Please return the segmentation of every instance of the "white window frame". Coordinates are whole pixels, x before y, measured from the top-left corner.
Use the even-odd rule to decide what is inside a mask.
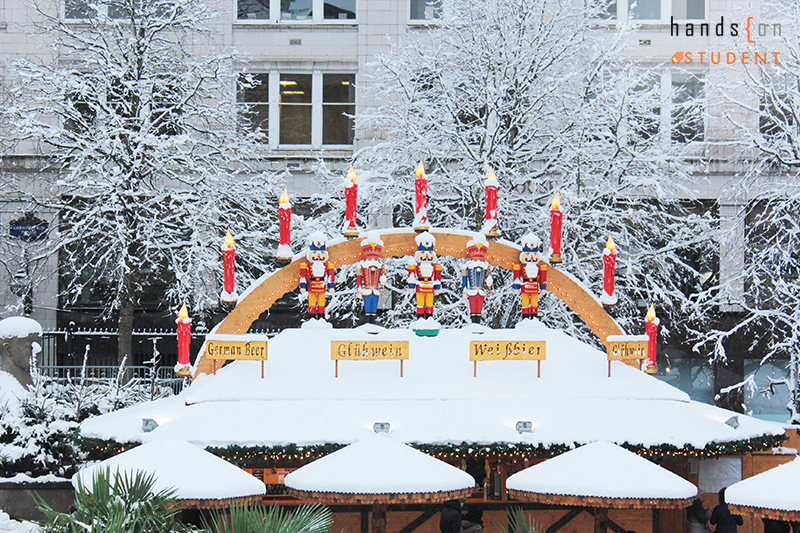
[[[312,15],[311,19],[281,19],[281,7],[280,0],[270,0],[269,9],[269,17],[265,19],[260,19],[238,18],[238,0],[236,0],[236,5],[234,11],[234,17],[235,23],[242,24],[325,24],[352,25],[358,24],[358,16],[361,0],[355,0],[355,9],[356,17],[353,19],[324,19],[324,6],[325,0],[312,0]]]
[[[672,0],[660,0],[660,18],[656,19],[633,19],[636,23],[647,24],[669,24],[672,16]],[[617,0],[617,20],[622,23],[628,21],[630,12],[629,4],[637,0]],[[704,0],[704,17],[700,19],[675,18],[675,21],[687,22],[704,21],[709,21],[709,6],[710,0]],[[695,30],[699,35],[699,26]],[[609,20],[615,20],[612,18]]]
[[[318,150],[323,148],[330,149],[353,149],[355,141],[351,144],[337,145],[323,145],[323,134],[322,130],[323,124],[323,75],[328,74],[350,74],[357,80],[357,73],[352,70],[297,70],[293,69],[281,70],[268,70],[269,97],[268,144],[271,150]],[[312,83],[311,106],[312,110],[311,123],[311,144],[280,144],[280,78],[281,74],[312,75]],[[353,99],[352,105],[357,106],[357,98]]]

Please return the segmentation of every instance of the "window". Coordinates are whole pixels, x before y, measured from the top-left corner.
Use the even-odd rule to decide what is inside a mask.
[[[141,0],[130,1],[110,0],[106,1],[90,0],[64,0],[64,15],[65,19],[88,19],[96,16],[99,11],[113,19],[127,19],[132,11],[135,13],[147,14],[147,10],[142,8],[146,7]],[[165,9],[157,9],[158,16],[171,14]]]
[[[354,137],[353,122],[353,116],[355,112],[355,76],[351,74],[323,74],[323,119],[322,128],[323,144],[330,145],[344,145],[353,144]]]
[[[353,116],[355,112],[355,73],[296,72],[274,72],[255,74],[250,77],[254,83],[250,83],[246,77],[242,76],[237,100],[245,105],[241,111],[243,122],[251,129],[259,128],[265,135],[271,147],[286,146],[308,146],[315,148],[326,146],[348,146],[354,143]],[[268,117],[278,117],[270,123]]]
[[[280,14],[282,20],[311,20],[313,17],[313,0],[280,0]]]
[[[260,130],[260,133],[267,135],[268,131],[269,107],[269,73],[261,73],[255,74],[250,77],[241,76],[237,98],[239,102],[246,104],[246,108],[242,110],[242,118],[247,128],[253,130]]]
[[[263,20],[270,18],[270,0],[238,0],[237,18],[240,19]]]
[[[671,114],[672,126],[672,141],[678,143],[685,143],[704,140],[704,87],[702,74],[694,73],[672,73],[673,106]]]
[[[644,21],[658,21],[669,22],[673,20],[706,20],[706,0],[671,0],[665,4],[660,0],[604,0],[605,4],[598,15],[600,19],[614,19],[618,17]]]
[[[280,127],[279,140],[280,144],[304,145],[311,144],[312,138],[312,74],[280,74]]]
[[[326,0],[323,5],[323,15],[325,20],[347,20],[356,18],[356,0]]]
[[[442,12],[442,4],[441,0],[410,0],[410,20],[431,20],[441,18]]]

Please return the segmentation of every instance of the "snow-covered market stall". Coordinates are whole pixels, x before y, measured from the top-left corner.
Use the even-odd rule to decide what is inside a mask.
[[[283,487],[284,476],[306,464],[376,433],[388,433],[392,438],[465,470],[476,480],[469,500],[479,502],[490,515],[515,504],[524,508],[544,527],[566,532],[591,530],[594,518],[585,512],[566,521],[563,506],[510,500],[505,481],[511,474],[582,445],[598,441],[615,443],[691,481],[709,496],[721,487],[792,458],[772,453],[786,439],[782,426],[691,400],[687,394],[647,374],[653,371],[658,319],[652,314],[641,323],[646,335],[626,335],[602,306],[614,304],[613,270],[616,253],[611,238],[603,260],[607,272],[603,296],[592,295],[578,280],[556,268],[561,243],[554,236],[561,220],[554,216],[548,255],[540,240],[531,235],[517,243],[487,238],[496,228],[487,179],[487,221],[481,233],[427,227],[426,204],[418,198],[424,184],[417,183],[417,215],[414,228],[375,230],[351,239],[329,239],[320,233],[310,236],[308,249],[291,256],[286,215],[281,217],[281,250],[290,262],[237,295],[233,280],[233,254],[229,252],[224,296],[237,304],[214,330],[192,364],[186,339],[191,320],[184,316],[179,320],[179,372],[193,376],[193,382],[180,395],[142,404],[85,421],[80,430],[99,455],[164,438],[187,440],[244,469],[267,485],[266,503],[294,504]],[[408,328],[386,329],[373,323],[375,299],[385,281],[384,258],[409,256],[408,288],[415,295],[416,319]],[[433,317],[435,296],[443,281],[437,255],[464,259],[462,280],[464,291],[474,323],[458,328],[445,328]],[[491,268],[509,269],[522,300],[522,317],[514,329],[492,329],[480,324],[482,297],[491,287]],[[363,301],[366,323],[354,328],[335,329],[325,319],[325,298],[334,291],[337,267],[358,264],[358,294]],[[270,338],[248,335],[249,326],[281,296],[297,288],[307,293],[310,319],[299,328],[287,329]],[[598,337],[605,351],[577,340],[560,330],[546,327],[537,319],[539,292],[546,290],[564,301]],[[684,531],[684,509],[664,509],[656,525],[649,509],[609,509],[608,518],[611,530]],[[438,532],[437,505],[404,504],[388,510],[386,531]],[[336,531],[368,531],[367,506],[334,505]],[[347,230],[355,226],[355,212],[348,210]],[[233,250],[232,238],[223,250]]]

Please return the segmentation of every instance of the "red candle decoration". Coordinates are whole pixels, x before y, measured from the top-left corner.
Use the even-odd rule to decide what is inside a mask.
[[[658,370],[656,362],[657,348],[657,338],[658,328],[660,321],[656,316],[654,306],[652,303],[646,315],[645,331],[648,338],[647,367],[645,371],[649,374],[657,374]]]
[[[188,312],[185,301],[178,314],[177,323],[178,360],[175,370],[177,375],[189,375],[190,371],[190,353],[191,331],[191,320],[188,316]]]
[[[614,306],[617,302],[617,298],[615,294],[615,266],[617,254],[616,253],[616,246],[610,234],[607,243],[603,253],[604,274],[603,277],[603,292],[601,295],[601,303],[605,306]]]
[[[563,214],[561,207],[560,196],[557,190],[551,203],[550,216],[551,225],[550,234],[550,244],[551,250],[550,263],[555,264],[562,263],[561,248]]]
[[[485,195],[486,199],[485,222],[483,232],[487,237],[494,238],[499,236],[497,224],[497,207],[498,181],[494,171],[490,169],[485,182]]]
[[[416,176],[415,183],[416,205],[414,224],[415,231],[426,231],[429,229],[427,213],[427,181],[422,160],[421,160],[415,171]]]
[[[234,240],[229,230],[228,230],[222,247],[224,274],[223,292],[221,296],[222,303],[235,303],[238,298],[235,289],[235,253]]]
[[[351,163],[345,183],[346,217],[345,227],[343,233],[345,237],[357,237],[359,233],[356,222],[357,214],[357,192],[358,188],[357,181],[357,175]]]
[[[286,187],[280,197],[278,213],[279,215],[280,239],[277,254],[277,260],[280,262],[290,262],[292,258],[291,241],[291,206]]]

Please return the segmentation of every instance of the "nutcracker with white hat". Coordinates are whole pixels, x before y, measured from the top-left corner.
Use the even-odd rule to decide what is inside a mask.
[[[335,289],[335,272],[334,263],[328,262],[329,256],[327,249],[327,236],[320,232],[313,232],[307,239],[309,250],[306,256],[307,261],[300,264],[300,293],[308,293],[308,310],[312,317],[324,319],[325,315],[326,293],[333,293]]]
[[[433,317],[433,309],[434,297],[441,289],[441,279],[442,265],[436,261],[437,257],[435,250],[436,239],[431,233],[426,231],[416,236],[417,250],[414,257],[415,261],[410,263],[408,267],[408,287],[411,293],[416,295],[416,313],[419,318]]]
[[[547,265],[541,259],[542,241],[535,235],[530,233],[521,238],[522,250],[520,254],[520,263],[513,265],[513,288],[516,293],[521,295],[522,311],[522,318],[534,318],[538,313],[538,306],[539,292],[546,289]]]

